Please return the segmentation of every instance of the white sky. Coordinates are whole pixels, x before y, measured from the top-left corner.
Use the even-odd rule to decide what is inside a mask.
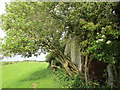
[[[0,15],[5,13],[5,3],[12,1],[10,0],[0,0]],[[0,38],[3,38],[5,36],[5,32],[0,28]]]
[[[33,56],[29,58],[23,58],[19,55],[20,56],[16,56],[12,58],[4,58],[3,61],[7,61],[5,60],[10,61],[16,61],[29,60],[35,60],[44,61],[45,59],[46,54],[45,56],[45,54],[41,54],[41,55],[37,57]],[[7,1],[7,3],[13,0],[0,0],[0,15],[5,13],[5,4]],[[6,35],[4,31],[0,28],[0,38],[2,38]]]

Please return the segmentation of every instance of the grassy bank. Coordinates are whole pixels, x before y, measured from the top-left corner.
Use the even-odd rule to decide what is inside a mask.
[[[48,64],[44,62],[17,62],[19,63],[4,65],[2,65],[2,87],[5,88],[31,88],[36,85],[37,88],[56,88],[55,82],[54,82],[52,73],[51,73],[49,69],[47,69]]]

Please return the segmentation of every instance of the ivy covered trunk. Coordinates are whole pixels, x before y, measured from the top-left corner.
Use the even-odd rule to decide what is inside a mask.
[[[87,54],[85,58],[85,63],[84,68],[85,70],[84,69],[84,74],[86,85],[88,85],[88,56]]]
[[[82,70],[82,63],[81,56],[82,56],[80,52],[80,48],[79,41],[77,38],[78,37],[71,37],[73,38],[69,37],[68,40],[68,41],[65,48],[64,53],[66,56],[70,57],[72,63],[74,63],[78,68],[81,73]]]
[[[77,74],[78,76],[79,71],[77,67],[78,66],[76,66],[66,57],[61,57],[64,59],[59,60],[68,74],[69,74],[72,78],[73,74]]]
[[[67,55],[65,55],[60,51],[58,49],[54,49],[53,52],[59,57],[57,59],[62,65],[68,74],[69,74],[72,78],[73,74],[78,74],[79,72],[78,67],[73,63],[72,63],[70,59],[67,59],[69,58],[65,56]]]
[[[119,65],[118,76],[118,82],[117,84],[120,88],[120,67]]]
[[[82,68],[81,57],[80,49],[79,40],[76,38],[78,37],[73,37],[71,40],[71,48],[70,46],[71,50],[71,61],[75,64],[76,64],[79,69],[80,73],[82,70],[81,66]]]
[[[108,74],[108,83],[112,88],[114,84],[114,80],[115,78],[114,77],[113,68],[112,64],[108,64],[107,68]]]
[[[116,66],[117,70],[117,86],[120,87],[120,58],[118,58],[118,61]]]

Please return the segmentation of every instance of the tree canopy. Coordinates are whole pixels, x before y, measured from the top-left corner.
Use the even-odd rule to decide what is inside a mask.
[[[100,58],[103,56],[107,56],[106,59],[110,57],[111,53],[115,52],[115,54],[114,55],[112,54],[111,58],[116,55],[117,55],[116,50],[112,48],[114,44],[117,47],[114,43],[118,43],[119,44],[118,40],[120,32],[119,31],[119,21],[118,17],[119,17],[118,13],[119,11],[117,8],[118,3],[101,3],[103,2],[97,3],[83,2],[79,3],[75,2],[76,3],[70,2],[72,3],[56,2],[48,2],[44,3],[38,2],[11,2],[11,4],[10,5],[6,5],[6,14],[4,14],[2,18],[3,20],[3,29],[6,31],[7,35],[6,40],[6,44],[3,44],[3,48],[5,56],[6,55],[17,54],[21,54],[24,56],[31,56],[32,54],[37,55],[41,52],[40,51],[52,50],[53,47],[49,47],[54,45],[54,49],[55,48],[60,49],[61,45],[64,48],[65,38],[69,37],[69,35],[73,36],[77,36],[80,41],[81,46],[81,50],[85,51],[88,53],[93,53],[99,57]]]
[[[111,63],[115,65],[120,67],[120,46],[120,12],[119,8],[120,6],[120,2],[115,3],[111,2],[97,2],[99,3],[93,2],[79,2],[81,3],[75,2],[12,2],[8,5],[6,5],[6,13],[2,16],[3,26],[2,24],[3,30],[5,30],[7,35],[5,38],[6,42],[2,44],[2,50],[4,55],[7,56],[18,55],[22,55],[26,57],[30,57],[34,54],[36,56],[40,54],[42,52],[51,52],[57,55],[58,57],[57,59],[61,62],[65,69],[69,74],[71,77],[72,75],[72,70],[76,73],[78,74],[78,70],[75,65],[71,63],[70,58],[64,54],[65,45],[67,44],[69,38],[74,38],[78,40],[79,47],[78,48],[83,55],[91,55],[91,58],[94,58],[98,60],[102,60],[107,63]],[[69,65],[70,68],[66,67]]]

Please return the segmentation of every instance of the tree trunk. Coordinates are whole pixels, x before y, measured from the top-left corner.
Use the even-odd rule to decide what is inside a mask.
[[[108,86],[109,84],[112,88],[114,84],[114,77],[113,68],[112,64],[108,64],[107,68],[108,74]]]
[[[77,74],[79,73],[79,71],[77,67],[77,66],[74,65],[62,52],[56,49],[53,51],[59,58],[56,59],[61,63],[68,74],[72,77],[73,75],[73,71],[76,75]]]
[[[71,61],[75,64],[76,64],[80,72],[82,71],[82,70],[81,66],[82,68],[81,58],[80,47],[79,42],[77,38],[78,37],[73,37],[69,40],[71,40],[70,45],[71,43],[71,48],[70,46],[71,52],[70,53]]]
[[[72,72],[68,66],[68,62],[66,61],[63,65],[63,66],[68,73],[71,77],[73,76]]]
[[[87,86],[88,84],[88,55],[86,55],[85,60],[85,70],[84,75],[85,73],[85,81]]]
[[[120,66],[118,66],[118,81],[117,79],[118,83],[117,81],[117,86],[120,87]]]
[[[79,72],[78,67],[73,64],[75,63],[70,62],[72,61],[68,59],[66,55],[59,50],[60,49],[55,48],[55,46],[49,43],[50,44],[46,43],[47,47],[51,50],[51,52],[55,53],[58,57],[57,60],[61,63],[68,74],[72,77],[73,76],[73,72],[76,74],[80,73]],[[49,39],[48,40],[50,43]]]
[[[118,81],[118,87],[120,87],[120,69],[119,71],[118,74],[119,72]]]

